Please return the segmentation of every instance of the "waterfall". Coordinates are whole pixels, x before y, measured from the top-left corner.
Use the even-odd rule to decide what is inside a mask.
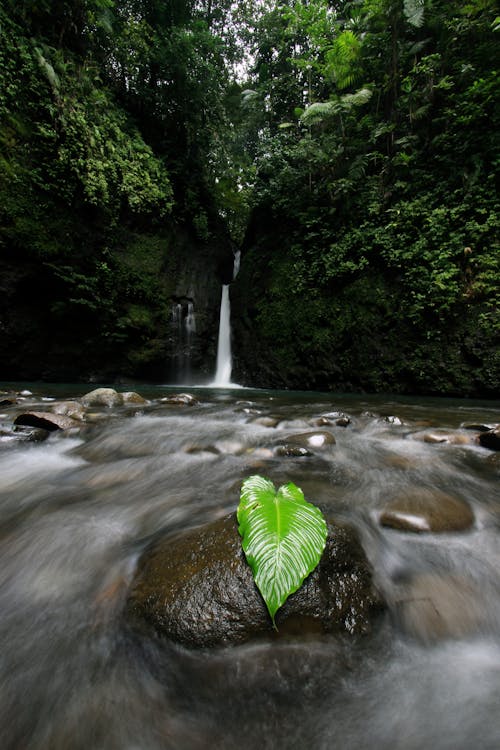
[[[216,369],[215,379],[213,385],[218,386],[230,385],[232,368],[231,343],[230,312],[229,285],[223,285],[220,309],[218,343]]]
[[[182,320],[182,307],[180,303],[172,304],[171,313],[171,319],[172,327],[176,329],[179,333],[180,329]]]
[[[173,303],[171,309],[171,327],[175,350],[175,353],[171,359],[173,368],[172,373],[175,382],[186,383],[191,380],[192,335],[196,332],[196,322],[193,302],[185,299],[181,302],[177,302]]]
[[[229,284],[222,286],[222,290],[220,310],[217,354],[215,379],[212,384],[217,387],[221,387],[235,385],[231,383],[232,364],[231,343],[230,305],[229,288]],[[237,251],[234,256],[233,275],[233,281],[239,271],[240,259],[240,252]]]
[[[185,325],[187,348],[189,349],[191,345],[191,338],[192,334],[196,332],[196,324],[194,310],[194,306],[192,302],[188,302],[187,312],[184,325]]]

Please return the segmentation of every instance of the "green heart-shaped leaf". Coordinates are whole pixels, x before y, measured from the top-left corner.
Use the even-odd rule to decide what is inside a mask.
[[[242,486],[237,514],[239,529],[246,558],[253,572],[255,582],[263,597],[274,625],[275,614],[290,595],[297,590],[319,562],[326,543],[327,531],[326,523],[320,510],[305,500],[302,490],[292,483],[281,486],[277,491],[271,481],[257,474],[246,479]]]

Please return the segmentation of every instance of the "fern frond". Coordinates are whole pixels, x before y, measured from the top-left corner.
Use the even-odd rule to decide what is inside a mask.
[[[338,110],[338,104],[332,100],[327,102],[316,102],[308,106],[299,119],[304,123],[308,125],[323,121],[325,118],[334,115]]]
[[[403,9],[404,14],[408,23],[416,28],[420,28],[423,24],[424,20],[425,0],[404,0]]]
[[[361,47],[361,41],[352,30],[345,30],[336,38],[332,46],[326,55],[327,68],[331,76],[335,81],[339,89],[344,89],[354,84],[360,73],[359,63],[359,58]]]
[[[348,110],[355,106],[361,106],[367,103],[370,99],[372,95],[372,91],[365,87],[364,87],[351,94],[345,94],[340,97],[340,101],[342,105],[343,109]]]
[[[55,93],[59,92],[60,84],[60,80],[53,67],[43,54],[42,50],[38,47],[34,47],[35,56],[40,67],[54,92]]]

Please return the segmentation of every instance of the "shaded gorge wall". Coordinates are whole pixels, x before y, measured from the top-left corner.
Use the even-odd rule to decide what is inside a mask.
[[[123,230],[116,233],[113,247],[101,252],[95,247],[102,238],[96,233],[86,245],[72,246],[71,256],[54,263],[38,258],[26,247],[5,249],[0,284],[0,368],[2,378],[21,379],[111,381],[130,378],[156,382],[187,382],[194,379],[209,379],[214,373],[221,285],[225,278],[225,264],[232,265],[233,255],[228,241],[223,234],[203,243],[187,228],[178,225],[169,230],[151,234]]]

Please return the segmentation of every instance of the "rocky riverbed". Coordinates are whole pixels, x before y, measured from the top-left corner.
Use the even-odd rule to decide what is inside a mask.
[[[97,388],[5,384],[0,392],[0,636],[4,645],[0,697],[0,745],[8,750],[63,750],[93,747],[195,750],[208,747],[229,748],[360,748],[392,749],[497,747],[497,710],[500,693],[500,643],[498,403],[207,389],[184,390],[159,387]],[[234,517],[242,480],[258,472],[278,485],[292,480],[329,520],[329,542],[320,566],[283,608],[274,631],[242,555]]]

